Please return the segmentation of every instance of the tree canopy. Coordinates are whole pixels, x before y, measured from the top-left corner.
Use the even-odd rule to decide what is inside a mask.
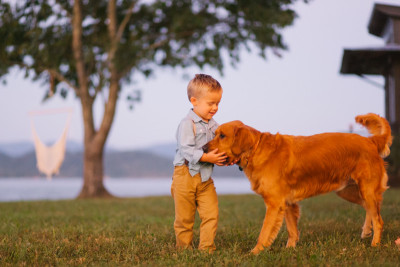
[[[287,48],[282,39],[282,28],[292,24],[296,14],[290,6],[294,0],[240,0],[236,1],[226,0],[132,1],[122,0],[116,1],[115,14],[118,27],[112,40],[109,33],[108,1],[102,0],[82,0],[82,40],[85,68],[90,78],[90,87],[93,94],[108,86],[108,61],[113,57],[120,79],[129,82],[134,72],[140,72],[149,76],[157,66],[187,66],[196,65],[201,67],[208,65],[221,71],[223,67],[222,51],[227,51],[233,65],[239,61],[239,53],[243,47],[249,49],[249,43],[257,45],[260,55],[265,56],[266,48],[281,49]],[[0,34],[2,42],[0,44],[0,76],[6,74],[11,66],[18,66],[25,70],[33,70],[34,78],[49,80],[52,90],[65,94],[66,85],[60,87],[60,82],[64,82],[79,95],[76,65],[72,49],[72,28],[73,2],[69,0],[30,0],[18,1],[15,5],[2,1],[0,8]]]

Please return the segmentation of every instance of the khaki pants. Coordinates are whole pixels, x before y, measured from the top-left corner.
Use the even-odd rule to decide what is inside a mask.
[[[213,181],[211,178],[203,183],[199,173],[192,177],[187,166],[183,165],[184,166],[176,166],[174,170],[172,186],[171,187],[171,193],[175,203],[175,219],[174,226],[176,238],[176,246],[179,248],[192,248],[193,232],[193,227],[195,220],[195,213],[197,208],[201,221],[200,230],[200,237],[199,250],[206,250],[210,252],[216,249],[214,242],[214,239],[216,234],[218,219],[218,200]]]

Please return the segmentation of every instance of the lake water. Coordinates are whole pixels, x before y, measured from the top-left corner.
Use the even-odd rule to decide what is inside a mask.
[[[82,178],[53,178],[50,182],[44,178],[0,178],[0,202],[15,201],[44,200],[52,200],[71,199],[76,198],[80,191],[83,183]],[[157,196],[170,195],[171,178],[107,178],[105,181],[105,187],[114,195],[120,197],[134,197]],[[246,194],[253,193],[250,188],[250,182],[245,178],[214,178],[214,183],[218,194]]]

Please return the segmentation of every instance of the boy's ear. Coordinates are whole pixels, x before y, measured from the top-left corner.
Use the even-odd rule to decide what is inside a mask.
[[[197,99],[195,97],[191,97],[190,100],[191,104],[194,105],[197,103]]]

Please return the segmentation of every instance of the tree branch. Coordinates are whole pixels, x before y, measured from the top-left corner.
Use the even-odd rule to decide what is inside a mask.
[[[58,80],[62,82],[64,82],[73,89],[78,96],[80,95],[79,88],[74,85],[66,78],[60,73],[57,70],[53,69],[45,69],[48,73],[52,75]]]
[[[123,20],[117,29],[116,6],[116,1],[114,0],[110,0],[108,6],[108,14],[109,22],[108,27],[110,42],[111,44],[108,56],[108,61],[110,62],[114,59],[116,52],[118,48],[118,45],[122,37],[124,31],[133,13],[133,10],[136,3],[136,1],[133,1],[126,14]]]
[[[99,128],[96,133],[94,142],[104,144],[108,135],[114,118],[120,85],[119,84],[119,78],[117,74],[116,67],[114,61],[115,54],[117,50],[118,43],[114,41],[116,37],[117,31],[116,4],[116,0],[110,0],[108,3],[107,17],[109,21],[108,28],[109,37],[110,43],[110,49],[108,52],[108,56],[107,61],[108,65],[108,69],[110,73],[108,99],[104,106],[104,111],[102,120]]]
[[[54,69],[42,68],[38,68],[37,70],[41,72],[43,71],[47,71],[50,75],[52,75],[58,80],[62,82],[65,82],[68,86],[72,88],[78,96],[80,95],[79,88],[72,84],[71,80],[70,82],[65,76],[64,77],[61,73]],[[22,69],[23,68],[27,70],[31,70],[34,69],[30,66],[24,63],[20,62],[14,62],[13,64],[17,65],[18,66]]]
[[[95,133],[95,129],[93,117],[93,105],[94,99],[89,95],[88,81],[85,66],[83,51],[82,37],[83,33],[82,26],[83,19],[82,18],[82,6],[81,0],[75,0],[73,5],[72,28],[72,44],[73,54],[76,64],[76,68],[78,80],[78,85],[80,93],[80,97],[82,108],[83,117],[84,125],[84,141],[85,145],[92,142],[92,138]]]
[[[86,73],[83,53],[82,36],[82,24],[83,18],[82,20],[81,0],[75,0],[73,10],[73,15],[72,24],[73,28],[72,35],[72,45],[74,58],[76,62],[77,73],[79,86],[81,89],[82,85],[87,90],[87,78]]]
[[[147,50],[153,50],[158,48],[169,42],[171,39],[172,38],[168,37],[164,40],[162,40],[157,42],[150,45]]]
[[[107,60],[109,64],[112,64],[117,48],[117,42],[115,42],[117,32],[117,28],[116,7],[116,0],[110,0],[108,3],[107,14],[108,20],[109,18],[108,29],[108,33],[110,41],[110,49],[108,53],[108,58]]]
[[[133,1],[131,5],[128,10],[128,11],[120,25],[118,29],[117,33],[115,37],[115,42],[118,43],[120,42],[124,29],[125,30],[127,23],[128,25],[129,20],[131,17],[132,16],[134,7],[136,3],[136,1]]]

